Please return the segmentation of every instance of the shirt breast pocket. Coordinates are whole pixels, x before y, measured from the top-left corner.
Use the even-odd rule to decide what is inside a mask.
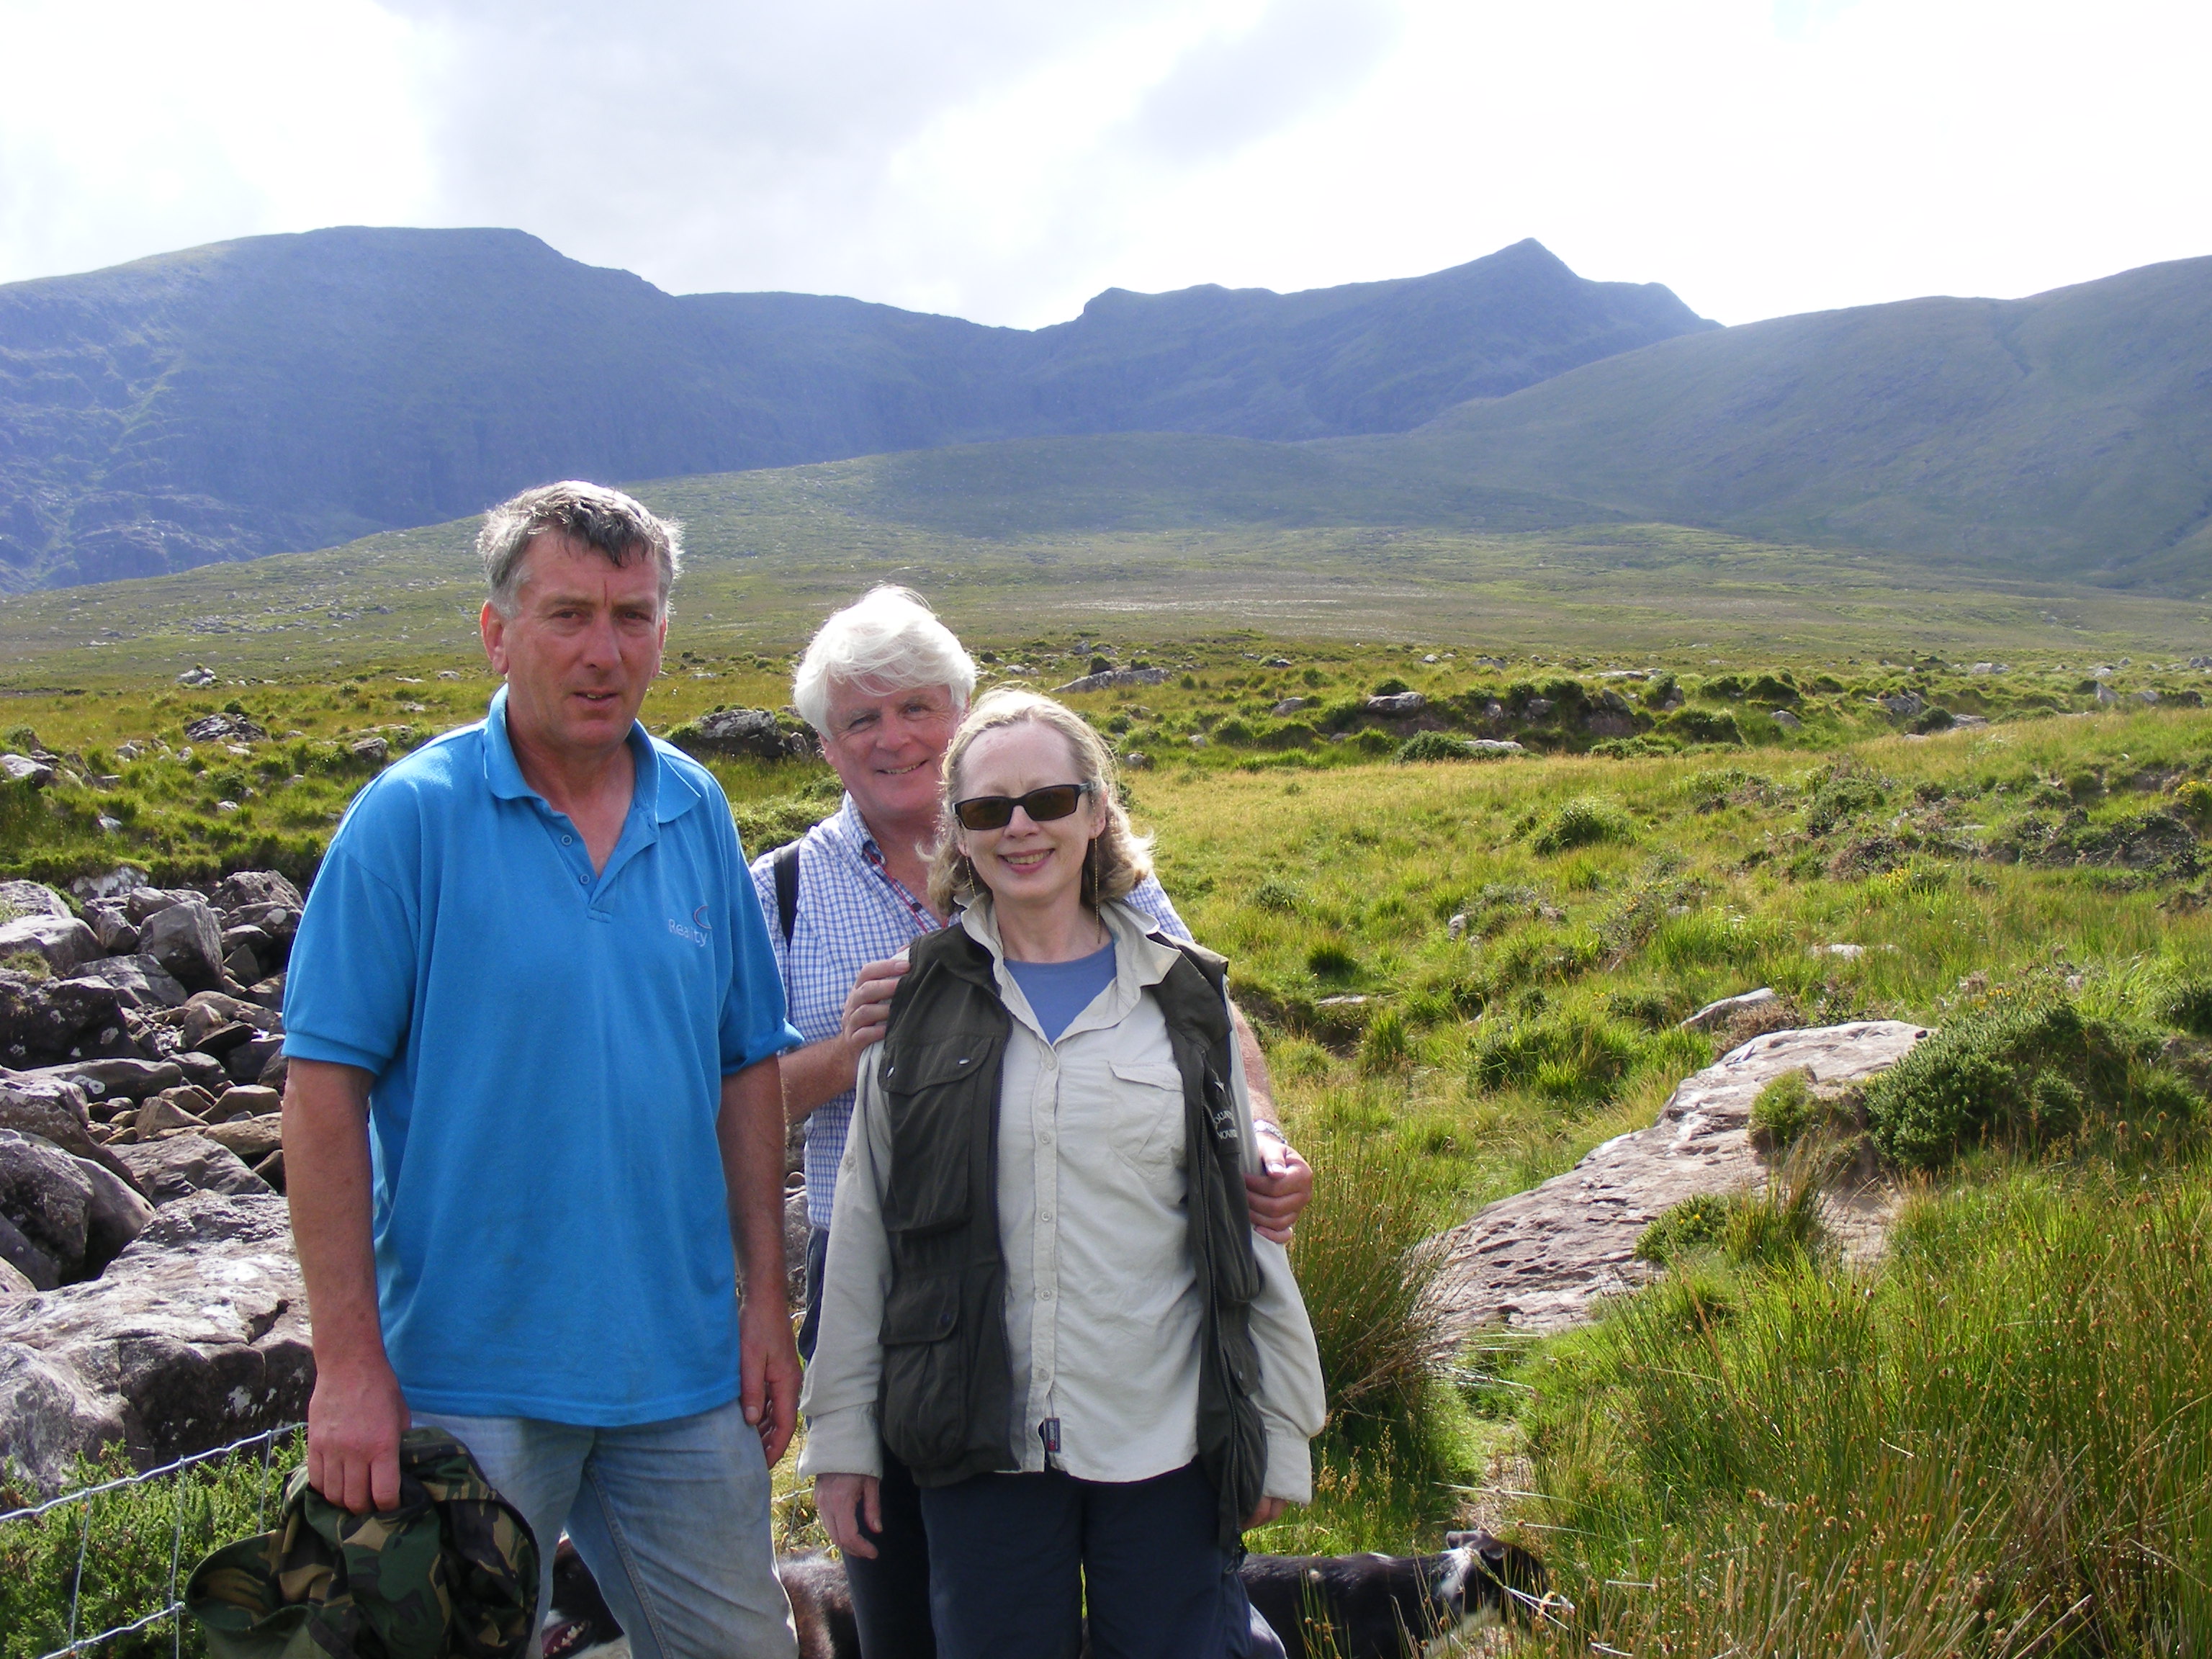
[[[1113,1097],[1109,1104],[1109,1141],[1115,1152],[1139,1167],[1158,1170],[1185,1164],[1186,1144],[1183,1087],[1181,1074],[1172,1064],[1115,1060],[1110,1063]]]

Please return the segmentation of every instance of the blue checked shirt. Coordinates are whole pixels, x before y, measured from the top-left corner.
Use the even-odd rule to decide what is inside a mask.
[[[801,842],[798,905],[792,937],[787,946],[778,920],[772,852],[752,861],[750,871],[785,988],[787,1019],[808,1044],[835,1036],[840,1029],[846,997],[866,963],[894,957],[921,935],[939,927],[923,902],[891,878],[849,793],[838,812],[811,830]],[[845,1147],[855,1097],[849,1090],[817,1109],[807,1119],[805,1164],[809,1222],[823,1230],[830,1224],[837,1171]],[[1175,938],[1192,938],[1158,880],[1148,876],[1126,900]]]

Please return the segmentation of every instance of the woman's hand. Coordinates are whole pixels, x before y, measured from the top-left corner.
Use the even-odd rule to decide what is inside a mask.
[[[878,1553],[866,1535],[881,1534],[880,1483],[878,1477],[849,1474],[827,1474],[816,1476],[815,1492],[817,1515],[841,1553],[873,1559]]]
[[[1246,1531],[1271,1524],[1281,1517],[1290,1505],[1290,1500],[1282,1498],[1263,1497],[1251,1515],[1243,1524]]]

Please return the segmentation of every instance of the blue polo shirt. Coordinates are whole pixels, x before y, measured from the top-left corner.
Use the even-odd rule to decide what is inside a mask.
[[[595,875],[580,833],[525,782],[507,735],[503,688],[482,723],[444,734],[387,769],[359,794],[331,842],[307,903],[286,977],[286,1053],[370,1072],[374,1250],[386,1348],[412,1407],[446,1414],[521,1416],[601,1427],[660,1421],[726,1405],[739,1389],[734,1262],[716,1121],[722,1077],[798,1042],[726,799],[709,772],[635,728],[635,797],[615,851]]]

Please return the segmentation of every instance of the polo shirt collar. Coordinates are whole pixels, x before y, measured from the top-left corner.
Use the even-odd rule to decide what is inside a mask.
[[[682,816],[701,799],[700,793],[672,769],[663,766],[656,748],[641,723],[635,721],[628,740],[635,763],[632,811],[643,811],[654,823],[665,823]],[[492,698],[484,724],[486,781],[494,796],[505,799],[531,799],[544,804],[543,796],[527,783],[514,751],[507,725],[507,688],[502,684]]]

